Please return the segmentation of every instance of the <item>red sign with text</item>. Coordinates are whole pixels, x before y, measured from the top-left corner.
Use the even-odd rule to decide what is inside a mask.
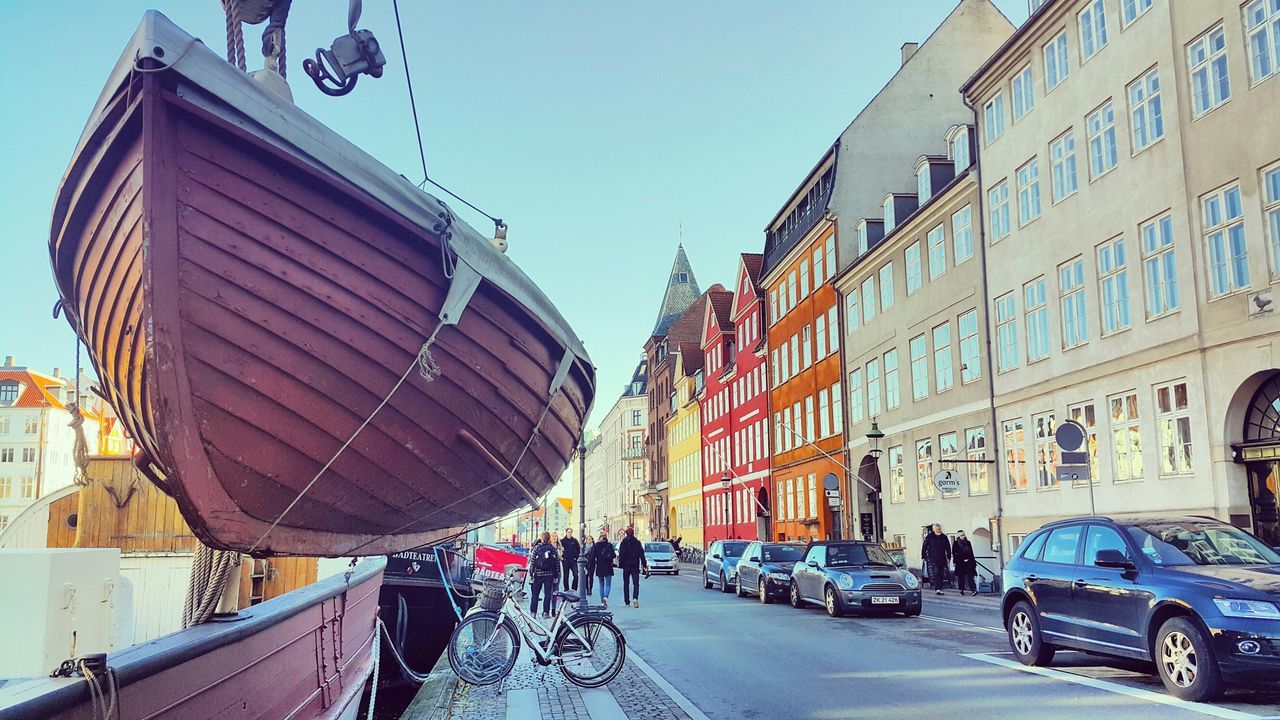
[[[507,565],[515,564],[526,568],[528,560],[527,556],[507,549],[481,545],[476,548],[475,555],[475,561],[474,576],[482,578],[489,577],[499,578],[503,576]]]

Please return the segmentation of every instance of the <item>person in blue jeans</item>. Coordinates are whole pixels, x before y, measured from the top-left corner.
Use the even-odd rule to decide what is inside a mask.
[[[590,551],[590,559],[594,567],[594,574],[599,579],[597,583],[602,604],[607,608],[612,578],[614,574],[614,562],[616,558],[616,552],[605,533],[601,533],[598,540],[594,543]]]
[[[540,595],[543,601],[542,619],[550,618],[554,604],[554,593],[558,585],[560,569],[560,561],[556,547],[551,541],[550,532],[544,532],[539,543],[534,546],[530,553],[529,567],[532,578],[532,594],[530,613],[536,616]]]

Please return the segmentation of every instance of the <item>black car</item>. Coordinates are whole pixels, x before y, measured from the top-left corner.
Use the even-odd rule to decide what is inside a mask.
[[[851,612],[872,612],[877,611],[900,612],[908,616],[919,615],[922,608],[921,583],[912,573],[897,566],[886,550],[876,543],[853,541],[814,541],[807,546],[804,559],[794,565],[789,589],[791,606],[800,609],[811,603],[821,604],[832,618]]]
[[[718,587],[721,592],[727,593],[735,586],[737,575],[737,565],[749,541],[743,540],[726,540],[713,542],[706,554],[704,561],[703,576],[704,588]]]
[[[751,542],[744,551],[742,559],[737,564],[738,579],[735,588],[736,595],[743,597],[753,593],[762,603],[767,604],[774,598],[787,596],[792,571],[795,563],[804,558],[805,545],[797,543],[773,543]]]
[[[1168,691],[1183,700],[1202,701],[1216,697],[1227,683],[1280,679],[1280,554],[1243,530],[1208,517],[1120,519],[1086,517],[1050,523],[1026,538],[1004,570],[1003,618],[1013,653],[1026,665],[1048,665],[1057,649],[1072,649],[1154,662]]]

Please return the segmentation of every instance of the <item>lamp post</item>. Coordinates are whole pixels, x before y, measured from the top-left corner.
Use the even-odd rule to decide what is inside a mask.
[[[587,530],[585,506],[585,467],[586,455],[585,436],[580,441],[578,448],[579,461],[580,465],[579,490],[580,540],[581,546],[577,562],[578,589],[579,591],[578,610],[585,613],[588,609],[586,576]]]
[[[879,489],[872,489],[866,494],[871,505],[873,522],[874,526],[871,533],[871,540],[882,541],[882,525],[880,495]],[[879,429],[878,424],[873,417],[871,427],[866,436],[869,443],[869,455],[877,464],[883,452],[880,446],[885,434]]]
[[[721,477],[720,482],[726,507],[726,531],[725,540],[729,539],[732,522],[732,503],[729,494],[732,482],[732,478],[729,473],[725,472]]]

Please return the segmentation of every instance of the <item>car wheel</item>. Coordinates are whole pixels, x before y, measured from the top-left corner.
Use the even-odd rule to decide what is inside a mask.
[[[703,575],[704,589],[708,589],[712,588],[712,583],[708,574],[704,568]]]
[[[736,584],[735,582],[735,587],[734,591],[736,596],[739,598],[743,597],[743,591],[741,578],[740,577]]]
[[[794,608],[801,609],[805,606],[799,590],[798,585],[794,580],[790,585],[790,603]]]
[[[768,596],[767,580],[762,580],[758,582],[758,595],[759,601],[763,604],[769,604],[770,600]]]
[[[728,583],[725,575],[722,571],[719,577],[719,588],[722,593],[726,593],[730,592]]]
[[[828,615],[832,617],[842,617],[844,614],[843,602],[833,587],[829,586],[825,590],[825,607]]]
[[[1160,676],[1169,693],[1180,699],[1195,702],[1203,702],[1213,700],[1221,694],[1224,684],[1214,655],[1206,637],[1193,621],[1184,617],[1173,617],[1161,626],[1157,636],[1155,657]]]
[[[914,610],[906,611],[903,613],[905,617],[918,617],[922,612],[918,609]]]
[[[1012,609],[1006,623],[1010,647],[1016,657],[1022,664],[1030,666],[1043,666],[1050,663],[1055,653],[1055,649],[1044,642],[1039,626],[1037,614],[1026,601],[1020,601]]]
[[[674,569],[671,574],[674,575],[679,575],[679,569]]]

